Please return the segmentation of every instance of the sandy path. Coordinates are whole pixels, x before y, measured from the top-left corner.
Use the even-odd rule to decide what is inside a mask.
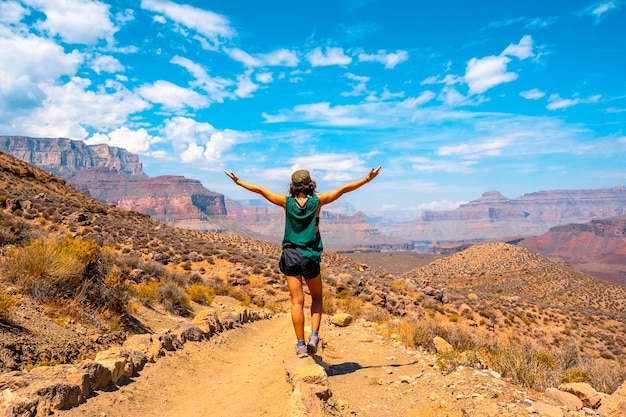
[[[148,365],[130,382],[112,391],[99,392],[77,408],[65,411],[56,411],[55,415],[66,417],[84,416],[95,417],[171,417],[218,416],[222,417],[257,416],[268,416],[275,417],[288,416],[288,407],[291,388],[285,377],[286,361],[293,360],[293,331],[289,316],[284,315],[277,318],[250,323],[241,328],[225,332],[207,342],[186,344],[184,349],[170,353],[156,362]]]
[[[77,408],[54,412],[59,417],[242,417],[289,417],[289,403],[292,389],[286,378],[285,366],[295,361],[293,331],[289,314],[272,319],[254,322],[201,343],[188,342],[182,350],[170,353],[153,364],[149,364],[130,382],[111,391],[99,392]],[[435,365],[435,356],[420,350],[412,351],[383,339],[371,325],[358,321],[346,328],[335,328],[324,320],[321,331],[325,346],[320,355],[328,370],[333,405],[328,411],[331,416],[378,417],[382,416],[423,417],[464,417],[468,415],[486,417],[512,417],[527,414],[524,410],[527,394],[484,371],[461,367],[454,372],[442,373]]]

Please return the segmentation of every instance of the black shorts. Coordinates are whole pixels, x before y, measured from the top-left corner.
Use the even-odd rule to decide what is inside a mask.
[[[284,248],[279,263],[280,272],[288,276],[298,276],[300,275],[306,279],[311,279],[317,277],[320,273],[320,263],[309,259],[303,254],[296,249],[292,248]]]

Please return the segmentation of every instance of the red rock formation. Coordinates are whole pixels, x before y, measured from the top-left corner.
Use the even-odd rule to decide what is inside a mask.
[[[597,278],[626,285],[626,215],[612,218],[597,220],[582,224],[571,224],[554,227],[544,234],[536,237],[529,237],[522,240],[519,245],[546,256],[553,256],[561,258],[579,270]]]

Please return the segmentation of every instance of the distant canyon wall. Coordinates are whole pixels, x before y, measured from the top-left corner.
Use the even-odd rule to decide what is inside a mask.
[[[618,216],[626,214],[626,189],[622,184],[612,188],[581,190],[567,190],[541,191],[524,195],[514,199],[508,199],[497,191],[486,192],[478,199],[448,211],[425,211],[418,219],[402,222],[373,224],[385,234],[404,238],[416,242],[424,242],[431,245],[439,242],[468,241],[480,239],[492,239],[518,235],[540,235],[555,226],[571,223],[582,223],[592,220]]]
[[[37,138],[14,136],[0,136],[0,150],[65,179],[76,188],[101,201],[126,209],[143,213],[167,223],[171,223],[194,220],[204,222],[207,230],[223,229],[223,225],[219,227],[206,223],[208,216],[226,216],[226,208],[223,195],[206,189],[199,181],[179,176],[169,176],[147,177],[143,171],[138,156],[123,149],[109,146],[105,144],[87,145],[83,142],[64,138]]]

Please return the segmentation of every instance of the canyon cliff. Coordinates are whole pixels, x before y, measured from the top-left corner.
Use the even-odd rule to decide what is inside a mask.
[[[426,247],[443,242],[466,241],[501,238],[518,235],[541,235],[556,226],[571,223],[582,223],[593,220],[617,216],[626,214],[626,189],[622,184],[612,188],[581,190],[563,190],[543,191],[527,194],[514,199],[507,198],[497,191],[486,192],[479,198],[448,211],[424,211],[419,219],[394,223],[374,223],[386,235],[401,237]]]
[[[223,195],[206,189],[200,181],[178,176],[167,176],[148,177],[144,172],[138,156],[123,149],[102,144],[88,145],[83,142],[64,138],[34,138],[19,136],[0,136],[0,150],[65,179],[70,184],[81,191],[103,202],[115,205],[123,209],[137,211],[174,226],[194,224],[192,228],[204,231],[226,231],[232,228],[226,219],[226,208]]]
[[[582,224],[570,224],[553,227],[547,233],[534,237],[527,237],[520,241],[519,245],[545,256],[557,257],[569,263],[577,269],[591,276],[608,281],[626,285],[626,215],[604,219],[596,220]]]

